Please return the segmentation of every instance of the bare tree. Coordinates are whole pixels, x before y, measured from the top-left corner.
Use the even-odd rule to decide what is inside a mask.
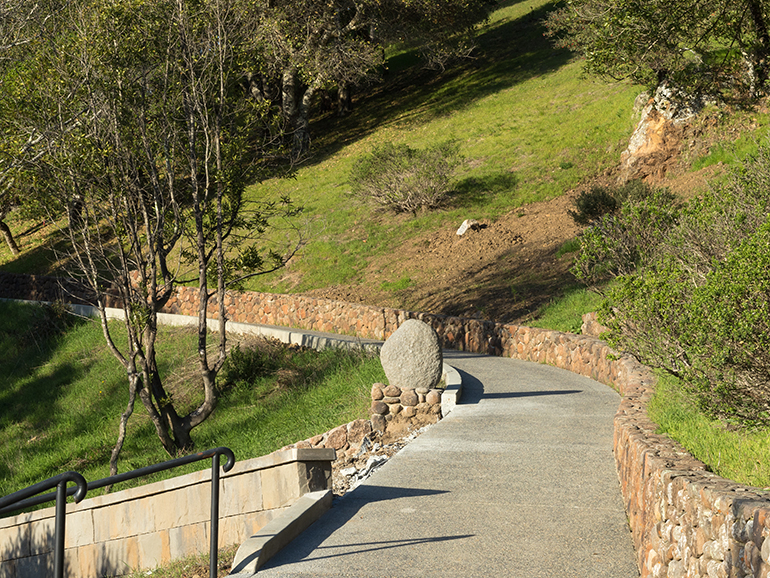
[[[210,417],[217,404],[216,378],[225,360],[227,348],[225,290],[242,279],[283,266],[299,245],[300,235],[288,225],[295,236],[282,249],[262,250],[255,243],[276,221],[287,222],[299,212],[288,199],[250,203],[245,188],[267,171],[263,158],[273,142],[273,120],[268,105],[248,97],[243,72],[255,65],[253,43],[254,14],[248,3],[235,0],[151,0],[142,3],[114,2],[97,10],[69,7],[70,33],[56,40],[57,46],[44,57],[57,75],[39,102],[47,104],[35,118],[45,139],[46,154],[31,165],[49,195],[70,206],[68,233],[71,249],[68,256],[77,266],[78,273],[96,292],[104,336],[112,353],[126,369],[130,398],[120,421],[119,437],[111,458],[111,473],[117,472],[117,462],[137,396],[148,413],[163,447],[170,455],[192,448],[191,430]],[[184,413],[164,384],[157,362],[158,315],[179,283],[196,283],[199,289],[197,358],[203,401]],[[112,300],[125,308],[125,345],[107,319],[106,308]],[[212,296],[217,304],[220,322],[215,353],[210,353],[207,320]]]

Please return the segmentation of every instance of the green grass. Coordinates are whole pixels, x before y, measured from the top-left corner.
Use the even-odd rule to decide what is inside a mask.
[[[581,247],[581,243],[580,238],[576,237],[565,241],[562,245],[557,251],[555,255],[557,259],[567,254],[574,253],[578,252]]]
[[[336,284],[361,282],[368,260],[396,249],[401,243],[423,233],[462,222],[467,217],[492,219],[530,202],[556,197],[617,162],[636,121],[631,107],[640,88],[626,84],[605,84],[583,76],[580,63],[565,51],[555,50],[543,36],[542,20],[554,3],[539,1],[504,3],[480,30],[478,58],[441,74],[401,67],[387,76],[385,85],[357,99],[354,113],[345,119],[326,117],[313,121],[313,158],[298,169],[293,180],[271,180],[250,189],[255,199],[288,194],[305,207],[309,225],[309,241],[290,270],[251,280],[247,288],[260,291],[298,292]],[[348,175],[355,159],[387,141],[422,148],[450,139],[458,141],[465,162],[456,174],[455,193],[447,207],[413,216],[385,213],[349,197]],[[404,53],[392,57],[405,60]]]
[[[693,456],[707,464],[712,471],[723,477],[744,484],[761,488],[770,489],[770,464],[767,459],[767,449],[770,442],[770,431],[734,431],[727,429],[721,421],[710,419],[701,413],[697,409],[682,392],[679,382],[670,375],[659,373],[655,394],[648,406],[648,415],[659,427],[658,433],[664,433],[684,446]]]
[[[154,578],[196,578],[209,577],[210,554],[206,553],[181,558],[152,570],[137,569],[128,574],[128,578],[146,578],[150,576]],[[217,559],[218,563],[217,576],[224,577],[228,575],[237,550],[237,546],[229,546],[219,550]]]
[[[715,144],[704,154],[692,160],[690,169],[696,171],[716,164],[733,165],[740,163],[748,156],[756,152],[759,143],[766,141],[770,135],[770,113],[751,110],[744,111],[733,111],[730,115],[719,115],[718,126],[726,137],[724,141]],[[750,125],[754,130],[746,130]]]
[[[575,288],[567,293],[561,298],[544,307],[533,320],[526,322],[530,326],[550,329],[578,334],[581,328],[583,314],[595,311],[603,299],[596,293],[584,288]]]
[[[98,323],[83,320],[57,336],[37,307],[0,302],[0,463],[0,496],[68,470],[80,471],[89,481],[108,476],[109,454],[115,442],[119,417],[128,399],[125,373],[106,348]],[[320,352],[308,350],[287,353],[283,367],[255,379],[252,384],[239,383],[225,389],[215,414],[191,433],[198,449],[228,445],[239,460],[259,456],[366,415],[370,385],[385,378],[377,358],[331,350]],[[201,399],[193,373],[196,336],[189,330],[163,328],[158,356],[161,372],[176,401],[184,408],[194,407]],[[128,436],[121,458],[120,472],[168,460],[139,401],[130,422]],[[203,468],[197,464],[136,482],[143,483]],[[29,328],[19,336],[19,327]]]

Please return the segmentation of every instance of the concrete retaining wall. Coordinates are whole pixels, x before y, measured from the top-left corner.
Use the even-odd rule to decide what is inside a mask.
[[[206,470],[143,486],[83,500],[80,504],[67,504],[65,547],[65,575],[85,578],[120,575],[134,568],[151,568],[176,558],[209,550],[211,469]],[[307,493],[331,488],[331,463],[336,457],[333,449],[292,449],[277,452],[263,457],[237,462],[231,471],[222,475],[220,482],[220,546],[241,543],[254,534]],[[0,520],[0,576],[10,578],[38,578],[53,574],[54,508],[47,509]]]

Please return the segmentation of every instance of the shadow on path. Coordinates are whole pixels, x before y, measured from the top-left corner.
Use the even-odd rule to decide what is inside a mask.
[[[482,396],[483,399],[505,399],[518,398],[542,396],[546,396],[583,393],[583,390],[574,390],[535,391],[499,393],[489,393]]]
[[[470,538],[473,534],[443,536],[385,541],[322,545],[333,534],[357,515],[362,508],[372,503],[403,498],[422,497],[450,493],[444,490],[438,490],[366,485],[362,485],[341,498],[335,499],[333,506],[323,517],[304,532],[302,541],[294,541],[291,548],[286,548],[266,563],[263,569],[278,567],[303,561],[318,560],[411,546],[419,544],[431,543]],[[312,553],[330,549],[337,549],[342,551],[311,557]]]
[[[425,538],[408,539],[359,543],[348,543],[344,547],[350,551],[334,554],[305,558],[306,561],[318,560],[354,554],[359,554],[402,547],[409,547],[421,544],[428,544],[453,540],[472,538],[474,534]],[[340,548],[340,546],[319,546],[317,550],[336,548]],[[354,549],[359,547],[365,547],[361,549]],[[368,548],[365,546],[373,546]]]

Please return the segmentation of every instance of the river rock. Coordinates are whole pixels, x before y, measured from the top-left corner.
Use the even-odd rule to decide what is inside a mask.
[[[389,397],[399,397],[401,394],[401,388],[394,385],[388,385],[383,391],[384,396]]]
[[[371,420],[359,419],[348,424],[347,428],[348,438],[348,442],[352,444],[360,444],[366,435],[367,435],[372,431]]]
[[[432,388],[441,380],[443,357],[437,334],[429,325],[418,320],[410,319],[403,323],[386,341],[382,347],[380,357],[383,369],[391,385],[404,389]]]
[[[441,393],[437,390],[431,390],[426,396],[426,402],[431,405],[441,404]]]

